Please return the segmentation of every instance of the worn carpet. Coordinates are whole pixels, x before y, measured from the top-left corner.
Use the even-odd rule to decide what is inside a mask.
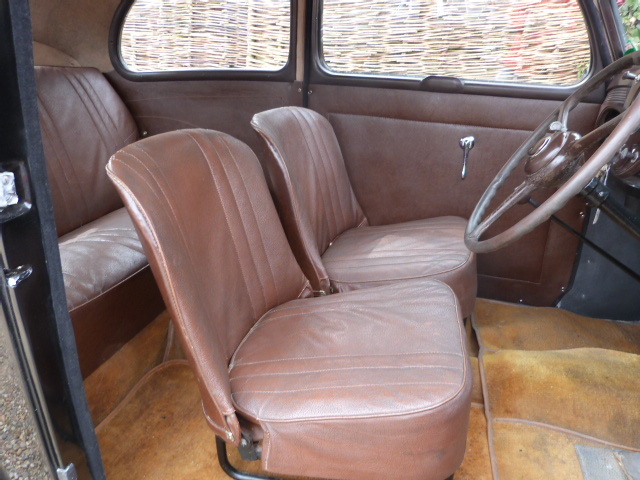
[[[586,477],[575,446],[592,446],[633,452],[640,449],[640,325],[587,318],[557,309],[523,307],[488,301],[478,301],[474,323],[480,348],[479,363],[488,433],[490,455],[494,479],[582,479]]]

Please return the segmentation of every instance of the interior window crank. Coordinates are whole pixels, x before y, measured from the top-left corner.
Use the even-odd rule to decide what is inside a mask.
[[[460,146],[463,150],[463,163],[461,175],[461,179],[465,179],[467,170],[467,165],[469,157],[469,153],[475,144],[475,138],[472,136],[468,136],[460,139]]]

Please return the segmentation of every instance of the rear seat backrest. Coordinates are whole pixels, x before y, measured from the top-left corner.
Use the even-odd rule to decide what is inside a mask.
[[[122,202],[105,174],[104,168],[110,156],[115,152],[138,139],[138,129],[129,111],[103,75],[93,68],[35,67],[43,141],[51,185],[58,235],[63,235],[122,207]]]

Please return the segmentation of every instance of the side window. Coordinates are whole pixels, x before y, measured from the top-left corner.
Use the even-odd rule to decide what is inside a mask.
[[[627,50],[632,49],[636,49],[639,44],[640,46],[640,0],[617,0],[617,3],[626,33],[629,44],[627,46]]]
[[[401,76],[422,78],[428,75],[452,76],[465,79],[495,82],[515,82],[564,86],[577,84],[589,72],[591,55],[589,38],[584,18],[577,0],[323,0],[321,40],[323,58],[328,69],[335,73]]]
[[[291,20],[291,0],[240,0],[226,1],[204,0],[136,0],[127,14],[121,31],[120,48],[123,62],[132,72],[158,72],[213,69],[236,70],[277,71],[285,67],[290,56]]]

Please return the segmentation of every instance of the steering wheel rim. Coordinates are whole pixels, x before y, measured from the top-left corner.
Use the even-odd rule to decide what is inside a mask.
[[[528,175],[524,182],[492,212],[483,221],[483,217],[491,201],[506,181],[526,157],[529,161],[539,154],[527,155],[534,148],[550,148],[545,144],[541,146],[537,145],[546,135],[571,134],[566,128],[569,114],[587,95],[621,71],[640,64],[640,51],[625,56],[608,66],[581,86],[570,96],[537,128],[504,165],[482,195],[469,220],[465,234],[465,243],[470,250],[476,253],[485,253],[497,250],[519,239],[547,220],[583,189],[613,157],[626,140],[640,124],[640,95],[636,98],[628,109],[616,118],[595,129],[581,139],[586,139],[595,132],[605,134],[612,129],[605,141],[585,163],[574,170],[582,152],[571,152],[570,156],[566,150],[571,150],[572,144],[579,145],[580,137],[569,139],[562,157],[558,156],[551,158],[540,170]],[[538,188],[542,170],[545,174],[553,168],[555,174],[570,173],[562,180],[558,189],[537,208],[510,227],[488,239],[479,240],[483,233],[499,218],[507,211]],[[593,144],[600,139],[589,138]],[[555,121],[554,130],[549,128]]]

